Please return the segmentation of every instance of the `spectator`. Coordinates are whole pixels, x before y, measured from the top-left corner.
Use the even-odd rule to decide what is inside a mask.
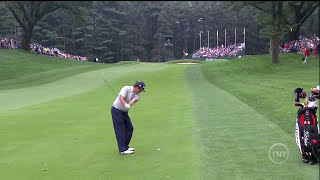
[[[304,55],[307,53],[309,57],[310,53],[314,56],[315,56],[320,53],[316,51],[318,50],[317,46],[319,45],[319,39],[318,37],[314,35],[313,39],[312,37],[311,39],[302,37],[298,40],[291,41],[290,43],[286,43],[284,44],[289,44],[289,48],[288,50],[288,46],[280,47],[279,48],[280,53],[297,52]],[[308,48],[308,50],[306,53],[306,48]]]
[[[87,57],[77,56],[69,55],[65,53],[60,52],[58,48],[54,47],[48,48],[50,47],[44,47],[40,45],[30,44],[30,48],[33,53],[46,55],[55,56],[61,58],[66,58],[79,60],[86,61],[88,60]],[[22,42],[11,39],[10,41],[6,38],[4,38],[0,37],[0,48],[15,49],[20,49],[21,47],[21,43]]]
[[[309,50],[308,49],[310,48],[306,47],[305,50],[305,54],[304,52],[305,56],[305,57],[309,56]]]
[[[221,47],[212,48],[204,47],[201,48],[192,55],[192,58],[196,59],[205,58],[211,58],[209,59],[218,58],[231,58],[238,57],[245,48],[244,45],[245,47],[244,43],[238,43],[240,44],[228,45],[225,48],[222,43]]]

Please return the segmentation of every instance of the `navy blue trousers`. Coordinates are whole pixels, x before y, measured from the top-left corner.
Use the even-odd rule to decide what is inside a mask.
[[[123,112],[112,106],[111,111],[112,118],[113,122],[114,129],[118,145],[119,152],[121,152],[126,151],[129,147],[130,142],[132,137],[133,131],[133,127],[129,115],[128,117],[128,112]]]

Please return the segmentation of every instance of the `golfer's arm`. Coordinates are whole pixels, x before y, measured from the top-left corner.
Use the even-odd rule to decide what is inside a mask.
[[[137,101],[138,100],[134,99],[132,100],[128,103],[130,106],[131,106],[137,102]],[[123,96],[120,95],[120,99],[123,105],[127,104],[126,103]]]
[[[120,100],[123,105],[127,104],[126,103],[124,98],[125,97],[120,95]]]
[[[128,104],[131,106],[137,102],[137,101],[138,100],[135,99],[131,100],[132,101]]]

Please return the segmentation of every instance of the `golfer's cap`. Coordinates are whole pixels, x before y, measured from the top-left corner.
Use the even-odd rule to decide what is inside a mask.
[[[141,89],[145,92],[145,83],[142,81],[136,81],[136,84],[135,84],[137,87]]]

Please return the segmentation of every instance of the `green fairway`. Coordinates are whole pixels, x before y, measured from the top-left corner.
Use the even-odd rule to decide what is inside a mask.
[[[105,68],[78,74],[40,85],[16,89],[12,88],[0,91],[1,100],[0,130],[1,134],[0,149],[1,158],[0,162],[1,176],[5,179],[189,179],[197,179],[199,175],[200,154],[195,140],[191,106],[191,99],[184,99],[185,95],[189,94],[184,81],[183,73],[184,67],[175,65],[162,64],[134,63],[123,63],[119,65],[100,65]],[[131,145],[137,150],[133,156],[119,156],[110,113],[112,103],[116,97],[112,89],[117,92],[125,85],[131,85],[138,79],[145,81],[147,85],[146,92],[142,94],[142,100],[137,105],[133,106],[130,115],[135,129]]]
[[[180,179],[291,179],[319,179],[319,164],[311,166],[302,163],[295,141],[294,133],[296,110],[294,104],[293,89],[297,86],[304,87],[309,95],[309,89],[319,83],[319,60],[309,58],[307,64],[303,65],[299,54],[280,55],[280,65],[271,65],[271,55],[244,57],[236,60],[201,62],[196,65],[175,65],[182,60],[166,63],[147,63],[125,62],[114,64],[101,64],[34,55],[20,51],[0,50],[0,178],[8,180],[35,179],[64,179],[68,180],[75,179],[138,179]],[[130,146],[135,148],[135,154],[124,156],[119,155],[110,112],[111,106],[121,88],[125,85],[132,85],[137,79],[146,82],[146,92],[141,94],[141,101],[132,107],[129,114],[134,127],[133,137]],[[283,143],[289,150],[284,162],[280,164],[272,161],[269,156],[269,149],[276,143]]]

